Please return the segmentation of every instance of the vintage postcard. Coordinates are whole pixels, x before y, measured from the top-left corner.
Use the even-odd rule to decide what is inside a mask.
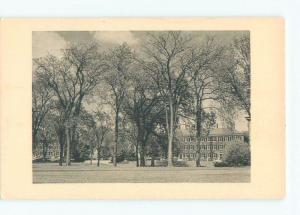
[[[1,144],[0,192],[3,199],[276,199],[284,197],[285,189],[284,106],[284,21],[280,18],[191,18],[185,19],[10,19],[1,21]]]

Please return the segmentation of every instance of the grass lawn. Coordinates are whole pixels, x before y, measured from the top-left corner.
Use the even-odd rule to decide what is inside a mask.
[[[99,168],[95,164],[91,165],[87,163],[73,163],[72,166],[60,166],[56,163],[33,163],[33,183],[115,183],[173,183],[188,182],[211,183],[245,183],[250,182],[250,167],[237,167],[239,168],[231,167],[222,168],[212,167],[203,167],[199,168],[193,167],[137,167],[134,166],[134,162],[126,164],[119,164],[118,167],[113,167],[112,164],[105,164],[101,163]]]

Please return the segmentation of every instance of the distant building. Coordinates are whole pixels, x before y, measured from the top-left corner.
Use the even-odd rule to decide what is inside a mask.
[[[41,159],[45,158],[47,160],[54,161],[59,160],[59,144],[55,142],[56,143],[53,143],[47,147],[43,147],[43,145],[42,143],[38,144],[34,151],[33,152],[33,160]]]
[[[196,144],[195,133],[195,126],[193,125],[182,124],[177,131],[177,139],[176,141],[179,146],[179,151],[178,158],[184,160],[196,160],[197,156],[197,152],[200,146],[201,160],[210,161],[218,160],[222,160],[224,155],[225,148],[229,145],[233,143],[242,143],[249,144],[249,132],[240,132],[224,128],[217,128],[212,129],[206,137],[201,138],[200,144]],[[45,154],[45,159],[53,161],[59,160],[59,144],[55,142],[44,149],[42,144],[38,144],[36,148],[33,152],[33,160],[39,159],[43,159]],[[96,158],[96,152],[94,152],[94,158]]]
[[[179,155],[179,159],[188,160],[196,160],[197,156],[197,152],[200,146],[200,154],[201,160],[210,161],[218,160],[222,160],[224,155],[224,151],[227,146],[235,142],[238,143],[243,143],[248,144],[248,136],[249,136],[248,132],[243,132],[233,131],[229,129],[223,128],[216,128],[212,129],[206,137],[201,138],[200,143],[201,144],[197,144],[194,132],[192,132],[194,129],[193,125],[190,129],[181,130],[181,134],[179,140],[180,150]]]

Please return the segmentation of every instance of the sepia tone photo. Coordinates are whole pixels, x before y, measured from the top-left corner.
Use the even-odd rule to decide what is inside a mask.
[[[282,199],[285,195],[285,155],[284,18],[193,18],[175,19],[6,19],[1,21],[1,99],[0,198],[11,199]]]
[[[142,182],[153,183],[184,182],[215,183],[239,183],[250,182],[251,153],[250,148],[250,121],[251,117],[250,106],[250,31],[122,31],[118,32],[104,31],[91,32],[87,31],[43,31],[32,33],[33,70],[32,87],[32,149],[33,183],[91,183],[114,182],[129,183]]]

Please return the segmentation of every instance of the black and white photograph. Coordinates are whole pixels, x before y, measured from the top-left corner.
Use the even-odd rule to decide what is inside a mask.
[[[32,183],[198,183],[251,183],[251,104],[250,100],[251,56],[250,44],[251,39],[249,31],[32,31]]]

